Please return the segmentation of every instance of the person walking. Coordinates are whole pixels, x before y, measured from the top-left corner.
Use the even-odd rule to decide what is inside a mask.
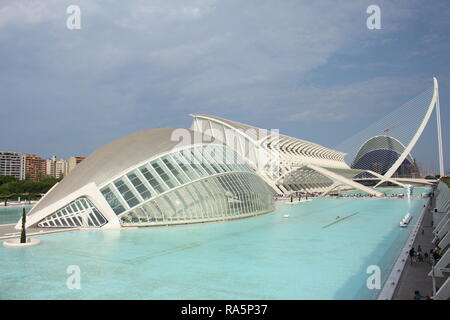
[[[413,260],[415,255],[415,250],[413,246],[409,251],[409,254],[411,266],[413,264]]]
[[[420,291],[416,290],[414,293],[414,300],[422,300],[422,294],[421,296]]]

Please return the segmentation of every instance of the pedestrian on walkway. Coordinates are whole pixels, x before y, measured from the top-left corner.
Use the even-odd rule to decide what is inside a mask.
[[[429,263],[430,265],[431,263],[428,253],[425,252],[424,255],[424,261]]]
[[[409,254],[411,266],[413,263],[413,259],[415,255],[415,250],[413,246],[409,251]]]
[[[419,290],[416,290],[414,293],[414,300],[422,300],[422,295],[421,295]]]

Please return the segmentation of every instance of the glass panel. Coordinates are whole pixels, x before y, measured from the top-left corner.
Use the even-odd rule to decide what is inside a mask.
[[[101,225],[105,224],[106,222],[106,221],[102,215],[96,210],[98,209],[93,208],[93,210],[92,208],[93,212],[96,216]]]
[[[249,173],[235,173],[231,174],[221,175],[197,181],[167,193],[163,196],[158,197],[130,211],[126,215],[121,217],[121,221],[122,225],[168,223],[166,224],[194,221],[201,219],[221,219],[229,217],[236,217],[247,214],[256,214],[273,209],[272,196],[261,179]],[[175,167],[180,174],[181,167]],[[169,159],[169,163],[173,165],[173,159]]]
[[[187,166],[192,168],[199,177],[207,176],[208,174],[202,166],[200,165],[201,161],[195,157],[191,151],[193,149],[185,149],[180,152],[180,154],[184,160],[186,162],[184,162]]]
[[[187,183],[189,180],[187,176],[181,171],[179,170],[175,167],[177,165],[174,163],[172,163],[173,160],[167,157],[163,157],[162,160],[163,162],[166,166],[180,183]]]
[[[153,161],[150,163],[151,165],[162,180],[166,183],[169,188],[173,188],[180,184],[172,178],[169,173],[168,173],[164,170],[160,160],[155,160],[157,161]]]
[[[227,154],[227,148],[223,146],[216,146],[215,145],[213,157],[214,156],[213,160],[221,166],[224,170],[225,171],[233,171],[233,167],[229,165],[229,160]]]
[[[201,206],[201,210],[197,212],[197,217],[200,219],[206,217],[206,212],[207,212],[212,209],[210,209],[205,200],[205,197],[200,188],[199,189],[200,185],[197,183],[195,183],[188,186],[188,189],[194,198],[196,202],[197,203]]]
[[[139,168],[140,171],[147,180],[149,183],[153,188],[153,189],[159,193],[161,193],[165,191],[165,189],[161,184],[161,183],[149,170],[146,166],[142,166],[144,167]]]
[[[175,191],[170,193],[166,196],[168,201],[172,206],[174,210],[174,215],[172,216],[172,220],[183,220],[185,219],[185,215],[184,208],[186,207],[186,203],[184,201],[179,195],[180,195],[178,191]]]
[[[122,179],[117,179],[119,180],[114,181],[114,184],[124,199],[128,204],[130,208],[135,206],[139,204],[139,202],[134,194]]]
[[[66,216],[66,219],[69,225],[70,226],[74,227],[75,225],[72,219],[68,216]],[[68,211],[67,208],[66,211]]]
[[[165,218],[163,213],[162,211],[156,203],[152,201],[147,204],[145,208],[149,216],[156,221],[160,222],[164,221]]]
[[[216,146],[203,146],[202,150],[203,158],[207,164],[208,163],[217,173],[219,173],[227,171],[229,170],[224,165],[223,167],[219,164],[212,158],[215,156],[215,152],[217,148]]]
[[[83,204],[84,208],[89,208],[89,206],[86,201],[85,199],[80,199],[81,203]]]
[[[139,223],[144,223],[148,222],[148,216],[144,209],[141,206],[140,208],[136,208],[134,211],[136,215],[139,220]]]
[[[212,175],[216,173],[217,172],[208,165],[201,154],[201,152],[199,152],[198,148],[192,148],[191,151],[192,156],[200,166],[206,171],[208,175]]]
[[[74,203],[70,205],[70,207],[72,210],[72,212],[77,213],[79,210],[75,203]]]
[[[182,199],[184,207],[185,214],[183,219],[187,221],[191,220],[196,219],[197,207],[195,204],[195,200],[186,187],[184,187],[177,190],[176,193],[179,198]]]
[[[144,200],[146,200],[150,198],[151,197],[151,193],[143,183],[139,177],[133,172],[129,173],[128,172],[127,176],[135,188],[139,193]]]
[[[201,175],[198,174],[186,161],[182,156],[180,153],[176,153],[172,155],[173,158],[179,166],[191,180],[193,180],[198,179]]]
[[[106,187],[102,189],[101,192],[110,206],[116,214],[119,214],[125,211],[125,209],[114,193],[111,189],[110,187]]]

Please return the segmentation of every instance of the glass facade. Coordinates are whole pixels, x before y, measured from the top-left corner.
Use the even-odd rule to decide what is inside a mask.
[[[176,189],[150,200],[120,216],[121,224],[125,226],[188,223],[212,220],[221,220],[237,218],[248,215],[255,215],[269,212],[274,209],[272,195],[262,180],[253,173],[245,172],[222,174],[199,180]]]
[[[84,197],[81,197],[62,208],[56,212],[50,215],[37,224],[41,227],[70,228],[81,227],[85,228],[90,227],[101,227],[109,221],[97,210],[90,200]]]
[[[272,194],[261,178],[254,174],[253,170],[232,150],[222,145],[207,144],[209,145],[194,146],[165,155],[128,172],[102,188],[101,192],[124,226],[180,223],[204,220],[223,219],[245,215],[258,214],[273,210]]]

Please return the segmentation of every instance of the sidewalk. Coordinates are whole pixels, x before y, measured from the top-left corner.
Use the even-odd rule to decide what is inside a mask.
[[[428,274],[432,268],[429,262],[413,262],[413,264],[408,260],[403,271],[398,285],[393,296],[393,300],[412,300],[414,297],[414,293],[417,289],[422,296],[427,296],[431,297],[433,295],[432,288],[432,279]],[[432,233],[433,229],[431,226],[433,217],[432,208],[434,208],[434,203],[435,199],[434,198],[432,204],[425,213],[423,218],[422,223],[413,245],[416,252],[419,244],[422,249],[422,254],[427,253],[429,254],[430,250],[434,248],[434,246],[431,241],[435,237]],[[435,283],[439,286],[446,280],[437,278]],[[424,234],[422,235],[422,229],[424,230]]]
[[[41,228],[36,227],[32,228],[28,228],[27,231],[27,236],[42,235],[51,233],[62,232],[66,232],[70,231],[79,230],[78,228]],[[21,231],[14,228],[16,224],[9,224],[7,225],[0,225],[0,240],[12,238],[16,238],[20,237]]]

